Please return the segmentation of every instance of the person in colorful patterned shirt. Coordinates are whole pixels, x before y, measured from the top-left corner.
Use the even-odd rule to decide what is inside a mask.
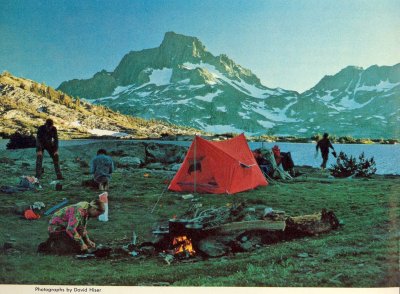
[[[89,217],[95,218],[104,213],[105,208],[104,203],[97,199],[90,202],[82,202],[62,208],[55,213],[49,222],[48,230],[49,236],[48,240],[40,244],[38,250],[39,252],[56,253],[62,254],[69,253],[77,253],[88,250],[90,248],[95,248],[96,244],[90,240],[87,230],[87,222]]]

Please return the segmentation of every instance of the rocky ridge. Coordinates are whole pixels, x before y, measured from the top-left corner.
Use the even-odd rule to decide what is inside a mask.
[[[150,121],[121,114],[99,105],[94,105],[79,99],[73,98],[68,95],[42,84],[29,80],[13,76],[5,71],[0,77],[0,135],[6,137],[17,131],[25,133],[35,133],[38,126],[42,125],[47,118],[53,118],[62,139],[95,137],[99,136],[133,138],[158,138],[165,134],[174,135],[178,134],[187,135],[193,135],[201,132],[191,128],[175,126],[169,123],[154,120]]]
[[[372,66],[366,69],[350,66],[332,76],[326,76],[312,88],[303,93],[278,88],[274,89],[262,85],[258,77],[223,54],[214,57],[197,38],[168,32],[159,47],[130,52],[124,56],[113,72],[103,70],[86,80],[74,80],[63,82],[58,89],[77,97],[82,97],[96,104],[105,105],[126,114],[133,115],[148,119],[155,118],[176,124],[194,127],[205,131],[219,133],[231,132],[257,136],[262,135],[309,137],[327,131],[338,136],[381,138],[399,138],[398,126],[400,114],[400,64],[389,66]]]

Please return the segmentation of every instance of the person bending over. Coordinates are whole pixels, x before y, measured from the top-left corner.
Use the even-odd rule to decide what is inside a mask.
[[[58,139],[57,130],[53,123],[53,119],[47,119],[44,125],[40,126],[38,129],[36,140],[36,150],[37,154],[36,163],[36,178],[40,179],[43,173],[42,163],[43,161],[43,153],[45,149],[52,158],[56,175],[58,180],[64,179],[61,172],[60,167],[59,161],[58,146]]]
[[[38,251],[44,253],[55,253],[59,254],[78,253],[86,251],[90,248],[95,248],[96,244],[90,240],[87,230],[87,226],[88,218],[95,218],[104,213],[105,209],[104,203],[97,199],[90,202],[80,202],[76,204],[67,206],[57,211],[50,220],[48,228],[49,238],[38,246]]]

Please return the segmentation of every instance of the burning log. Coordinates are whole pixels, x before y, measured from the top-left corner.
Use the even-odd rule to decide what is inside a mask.
[[[187,256],[191,256],[195,255],[196,252],[193,248],[193,246],[191,240],[185,236],[177,236],[179,237],[175,237],[172,242],[172,246],[174,247],[173,252],[174,255],[183,254]]]

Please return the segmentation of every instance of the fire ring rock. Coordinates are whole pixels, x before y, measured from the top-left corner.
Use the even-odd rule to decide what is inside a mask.
[[[230,251],[230,247],[226,245],[225,245],[223,241],[213,237],[209,237],[199,241],[197,245],[200,251],[201,251],[205,254],[211,257],[220,257],[225,255]]]

